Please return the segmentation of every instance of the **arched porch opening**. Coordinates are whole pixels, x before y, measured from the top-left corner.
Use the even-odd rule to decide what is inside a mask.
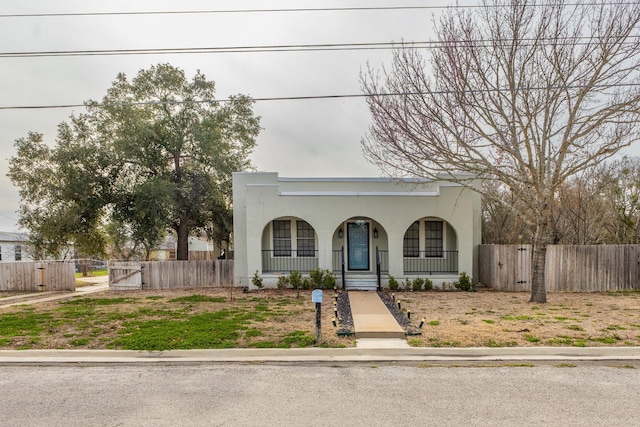
[[[262,235],[262,272],[271,274],[284,273],[289,273],[295,270],[305,273],[318,268],[318,238],[314,228],[306,221],[298,217],[280,217],[271,221],[264,227]]]
[[[358,289],[377,289],[380,285],[380,273],[388,271],[388,233],[382,225],[371,217],[358,216],[349,218],[339,224],[335,229],[332,239],[332,267],[337,276],[341,278],[345,288]]]
[[[405,232],[403,239],[403,268],[405,274],[424,274],[428,275],[449,274],[458,274],[458,236],[452,225],[442,218],[434,217],[423,217],[412,223]]]

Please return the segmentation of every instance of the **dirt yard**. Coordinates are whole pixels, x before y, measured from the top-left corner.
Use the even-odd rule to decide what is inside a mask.
[[[108,292],[70,300],[9,308],[0,311],[0,349],[21,348],[143,348],[156,345],[161,348],[295,347],[315,345],[314,306],[309,291],[279,290],[260,290],[242,294],[238,288],[232,291],[228,289],[211,289],[158,291]],[[528,303],[529,293],[505,293],[482,289],[478,292],[395,292],[405,316],[410,309],[412,322],[417,326],[423,318],[422,335],[408,336],[410,345],[427,347],[586,346],[640,346],[640,292],[579,294],[550,293],[547,304]],[[333,326],[334,306],[333,291],[325,291],[322,320],[323,346],[348,347],[356,345],[353,337],[337,337],[340,324]],[[184,342],[185,336],[201,334],[199,341]],[[155,342],[147,340],[152,335],[157,335]],[[182,328],[188,324],[192,329]]]
[[[420,293],[404,292],[396,293],[396,299],[400,300],[403,309],[411,310],[414,323],[418,323],[424,318],[425,322],[422,328],[423,335],[408,338],[411,345],[431,347],[440,346],[462,347],[481,346],[488,347],[525,346],[640,346],[640,293],[549,293],[547,304],[528,303],[530,293],[507,293],[481,290],[477,292],[424,292]]]

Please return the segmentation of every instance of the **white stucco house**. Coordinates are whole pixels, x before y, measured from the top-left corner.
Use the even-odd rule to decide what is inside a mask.
[[[386,287],[390,275],[399,280],[417,276],[431,278],[435,286],[456,281],[461,271],[477,278],[477,252],[481,239],[481,206],[479,193],[447,180],[397,180],[385,178],[284,178],[275,173],[242,173],[233,174],[234,246],[235,285],[249,286],[256,270],[266,286],[275,286],[278,276],[296,270],[305,273],[316,268],[334,271],[339,286],[348,289],[375,289],[378,285]]]

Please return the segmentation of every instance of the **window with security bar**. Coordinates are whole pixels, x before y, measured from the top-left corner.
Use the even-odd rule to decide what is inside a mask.
[[[425,221],[425,257],[443,257],[443,221]]]
[[[297,257],[315,257],[315,235],[314,230],[311,225],[304,221],[296,221],[297,245]]]
[[[405,233],[404,237],[403,248],[404,257],[419,257],[419,245],[420,241],[419,234],[419,223],[420,222],[416,221],[409,227]]]
[[[274,220],[272,224],[273,230],[273,251],[274,256],[291,256],[291,220]]]

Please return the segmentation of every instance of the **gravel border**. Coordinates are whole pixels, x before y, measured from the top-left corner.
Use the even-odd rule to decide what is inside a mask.
[[[377,291],[378,295],[394,317],[398,323],[405,331],[406,335],[410,336],[422,334],[422,330],[415,325],[406,315],[401,309],[399,309],[397,304],[389,293],[382,291]]]
[[[348,292],[343,290],[338,290],[340,291],[336,291],[337,295],[337,300],[336,298],[338,313],[338,327],[337,336],[350,336],[355,334],[353,320],[350,306],[350,302]]]

